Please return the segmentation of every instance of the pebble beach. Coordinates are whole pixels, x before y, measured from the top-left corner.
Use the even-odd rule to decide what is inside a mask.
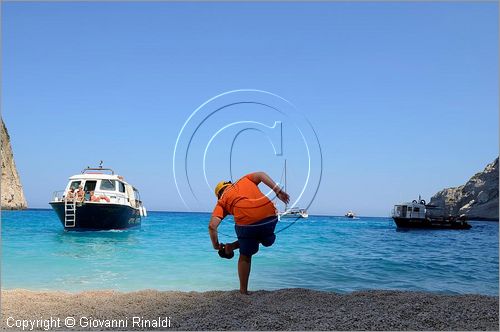
[[[396,291],[361,291],[344,294],[296,288],[271,291],[254,291],[248,297],[236,291],[183,292],[147,290],[135,292],[101,291],[87,291],[79,293],[52,291],[3,290],[1,296],[2,329],[22,330],[14,324],[33,324],[34,330],[44,330],[43,322],[52,318],[50,330],[68,330],[64,320],[71,316],[70,322],[76,324],[70,329],[79,330],[165,330],[169,329],[178,330],[495,330],[499,329],[498,296],[474,295],[445,295],[433,293]]]

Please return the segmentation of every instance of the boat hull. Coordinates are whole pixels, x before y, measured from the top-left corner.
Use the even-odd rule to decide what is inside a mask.
[[[87,203],[77,204],[76,209],[76,218],[75,227],[65,227],[65,213],[64,202],[53,202],[49,203],[58,216],[59,219],[65,230],[72,231],[112,230],[115,229],[126,229],[141,226],[141,217],[139,209],[136,209],[129,206],[119,204],[99,203]]]
[[[279,215],[280,219],[292,218],[296,219],[301,218],[308,218],[308,214],[304,214],[286,213],[285,214],[281,214]]]
[[[464,221],[452,221],[454,222],[443,220],[439,220],[423,219],[403,218],[393,217],[393,219],[398,228],[407,228],[430,229],[470,229],[471,225]]]

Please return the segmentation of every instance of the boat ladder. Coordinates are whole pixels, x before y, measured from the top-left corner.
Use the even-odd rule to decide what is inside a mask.
[[[65,216],[64,214],[65,220],[65,227],[75,227],[76,225],[76,201],[74,200],[69,200],[65,199]]]

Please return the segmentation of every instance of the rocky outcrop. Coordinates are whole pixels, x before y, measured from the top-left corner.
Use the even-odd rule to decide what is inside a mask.
[[[499,158],[497,157],[492,163],[488,164],[484,170],[476,174],[464,185],[457,187],[444,189],[440,191],[431,198],[429,205],[435,205],[439,208],[427,210],[431,216],[458,216],[464,214],[471,220],[499,220]]]
[[[2,118],[1,123],[1,161],[2,165],[1,167],[2,171],[1,182],[1,209],[23,209],[27,208],[27,205],[18,173],[16,168],[10,143],[10,137]]]

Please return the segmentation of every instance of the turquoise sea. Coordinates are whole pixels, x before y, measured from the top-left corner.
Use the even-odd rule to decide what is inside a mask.
[[[390,218],[363,217],[352,220],[342,217],[312,216],[294,224],[277,235],[277,240],[272,248],[262,248],[253,260],[250,284],[250,290],[298,287],[341,292],[369,289],[390,289],[458,293],[478,293],[498,296],[499,273],[498,222],[471,221],[472,229],[467,231],[435,230],[420,230],[398,231]],[[196,291],[238,289],[237,269],[237,256],[231,260],[221,259],[212,248],[207,231],[209,214],[197,213],[150,212],[140,229],[127,231],[85,232],[64,232],[54,212],[50,210],[29,210],[25,211],[2,211],[2,289],[58,290],[75,291],[94,289],[113,289],[125,291],[145,289]],[[232,221],[224,221],[220,229],[222,242],[234,241],[234,231]],[[278,223],[278,231],[290,223]]]

